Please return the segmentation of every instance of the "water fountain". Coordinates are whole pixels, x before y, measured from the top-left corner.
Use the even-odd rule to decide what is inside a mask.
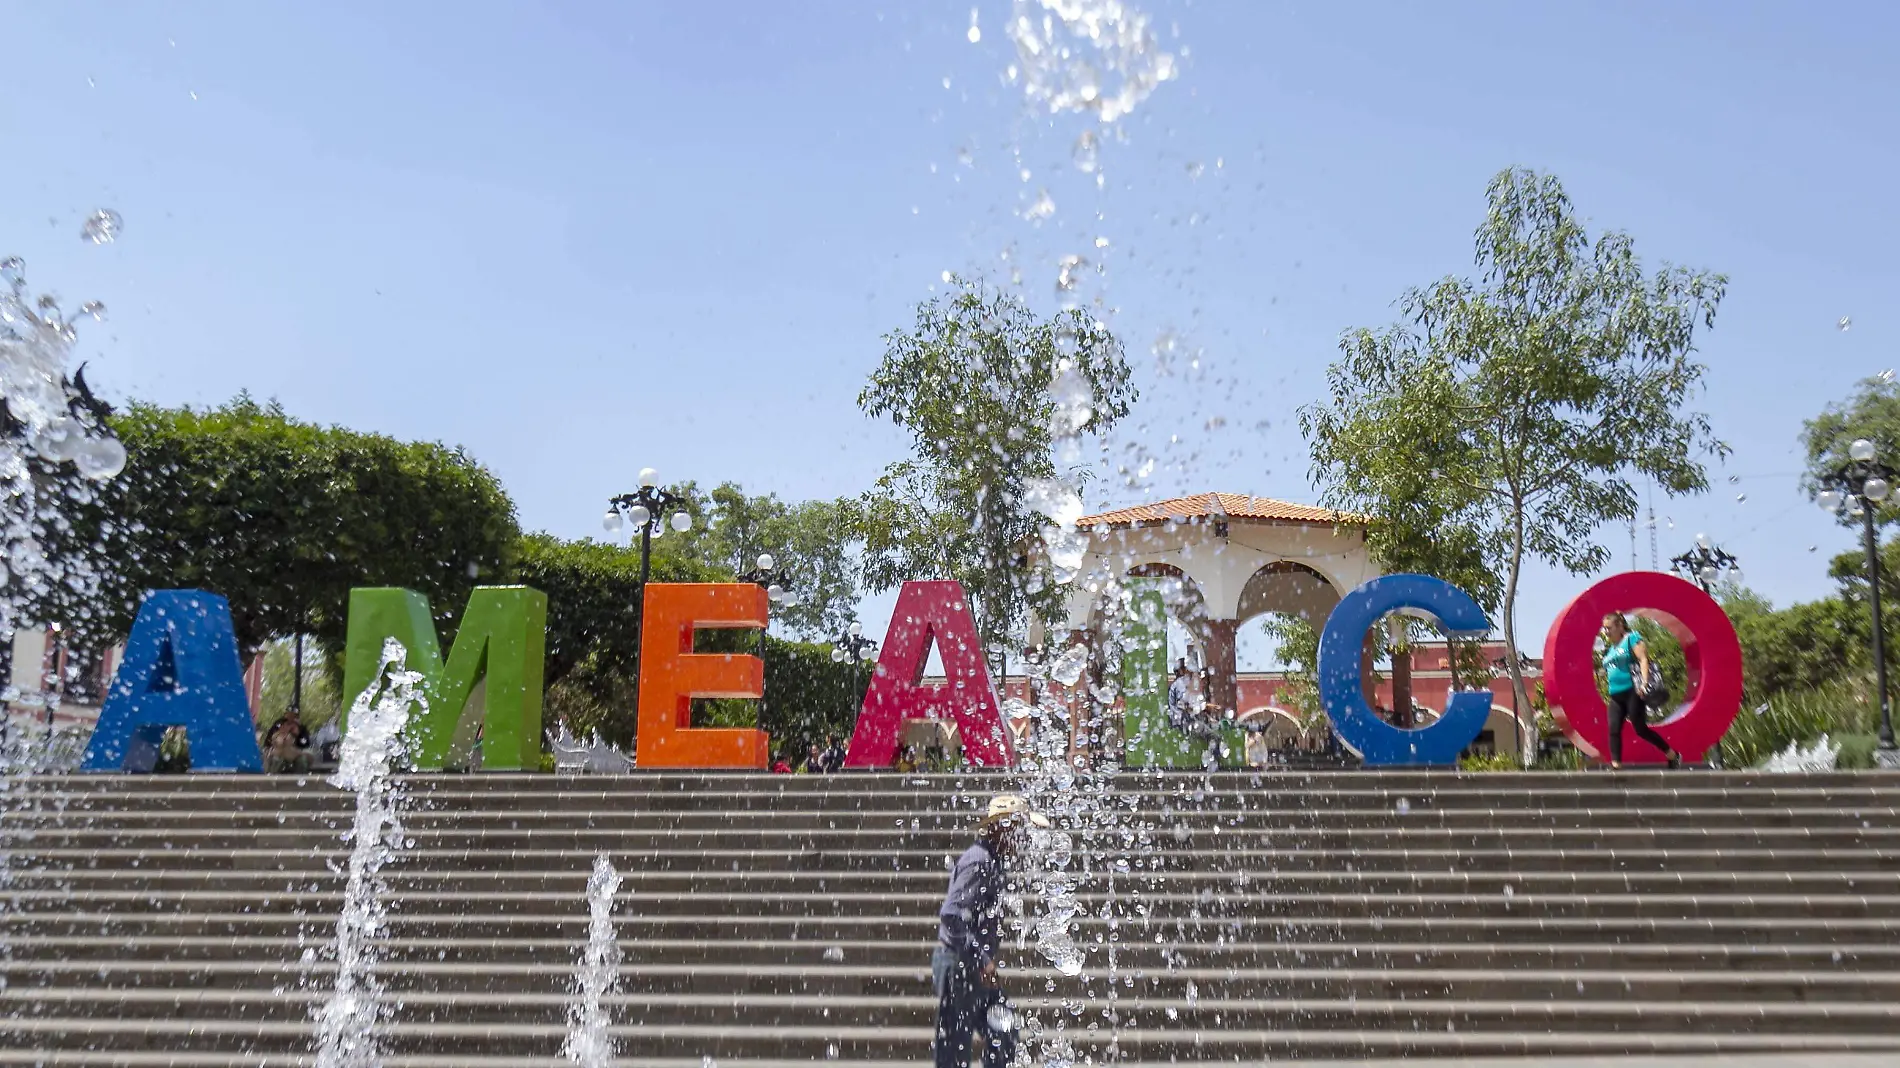
[[[618,988],[620,953],[612,916],[614,898],[623,880],[606,853],[597,856],[587,886],[589,917],[588,939],[577,961],[575,984],[577,998],[569,1010],[570,1028],[562,1051],[568,1060],[584,1068],[609,1068],[617,1052],[610,1031],[612,1020],[603,1001]]]
[[[355,792],[355,816],[347,838],[351,845],[343,908],[338,918],[333,948],[335,975],[333,991],[317,1011],[315,1045],[318,1068],[374,1068],[382,1061],[378,1031],[389,1010],[382,1000],[383,985],[376,972],[386,921],[385,884],[380,871],[403,847],[403,834],[400,819],[405,797],[392,772],[402,754],[402,736],[414,706],[427,707],[421,689],[422,675],[404,668],[406,653],[401,643],[389,638],[384,644],[376,682],[353,701],[338,768],[330,784]]]

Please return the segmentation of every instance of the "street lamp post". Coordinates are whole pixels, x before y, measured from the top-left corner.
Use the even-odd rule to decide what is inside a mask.
[[[1743,574],[1737,558],[1714,544],[1706,533],[1697,535],[1693,548],[1671,559],[1671,567],[1695,583],[1706,594],[1713,594],[1715,583],[1725,577],[1728,581],[1739,583],[1743,581]],[[1721,767],[1721,759],[1719,745],[1708,749],[1708,758],[1712,767]]]
[[[760,553],[756,559],[755,569],[740,575],[738,580],[765,587],[769,603],[789,606],[796,603],[796,598],[779,583],[775,559],[771,553]],[[757,654],[763,664],[766,652],[766,627],[758,630],[757,645]],[[760,726],[764,725],[767,696],[762,693],[759,702]]]
[[[756,558],[754,570],[738,575],[740,581],[765,587],[770,604],[781,604],[788,607],[796,603],[794,596],[781,585],[775,559],[771,553],[762,553]],[[759,650],[763,657],[765,632],[762,627],[759,634]]]
[[[1672,569],[1681,572],[1706,593],[1712,593],[1715,582],[1725,576],[1730,582],[1742,582],[1742,573],[1737,558],[1715,545],[1706,534],[1698,534],[1694,548],[1671,559]]]
[[[683,510],[674,511],[670,519],[663,519],[662,514],[666,509],[677,508],[684,503],[682,498],[659,487],[657,472],[652,468],[644,468],[639,474],[640,489],[634,493],[620,495],[611,499],[602,525],[609,534],[619,534],[626,522],[631,521],[639,535],[640,560],[639,605],[643,617],[644,589],[649,577],[650,568],[651,538],[661,529],[660,524],[665,521],[675,532],[684,533],[692,528],[692,516]]]
[[[850,703],[850,695],[854,690],[858,664],[871,661],[876,655],[878,645],[876,641],[863,636],[861,624],[853,620],[831,650],[831,659],[837,663],[849,662],[850,668],[848,674],[845,704],[848,712]]]
[[[1873,633],[1873,648],[1880,715],[1880,721],[1876,759],[1879,767],[1900,768],[1900,748],[1896,747],[1887,682],[1884,648],[1885,641],[1880,598],[1881,573],[1874,511],[1892,493],[1895,471],[1876,460],[1877,449],[1869,439],[1858,439],[1850,445],[1848,462],[1823,480],[1828,487],[1817,495],[1817,501],[1827,510],[1862,520],[1863,540],[1868,562]]]

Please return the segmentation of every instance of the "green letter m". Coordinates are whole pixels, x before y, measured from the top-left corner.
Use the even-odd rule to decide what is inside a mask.
[[[406,667],[423,675],[428,704],[426,713],[411,719],[406,732],[409,762],[418,770],[441,770],[476,681],[486,678],[482,745],[483,767],[490,770],[539,770],[547,600],[545,594],[524,586],[478,587],[471,594],[446,665],[442,659],[429,603],[421,593],[401,588],[360,588],[351,590],[346,642],[345,707],[375,682],[385,639],[396,638],[407,652]]]

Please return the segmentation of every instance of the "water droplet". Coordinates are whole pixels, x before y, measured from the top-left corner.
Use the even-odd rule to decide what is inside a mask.
[[[1094,130],[1084,130],[1078,137],[1072,149],[1072,157],[1076,167],[1086,173],[1093,173],[1099,165],[1099,137]]]
[[[1054,114],[1065,112],[1091,113],[1102,123],[1114,123],[1134,109],[1162,83],[1177,76],[1175,56],[1160,49],[1146,15],[1119,0],[1056,3],[1044,0],[1042,18],[1019,17],[1006,21],[1006,31],[1016,47],[1017,61],[1008,68],[1009,81],[1021,83],[1027,99]]]
[[[1072,253],[1061,258],[1058,264],[1059,268],[1056,285],[1057,290],[1064,292],[1072,291],[1078,283],[1081,273],[1088,265],[1088,261],[1081,255]]]
[[[1052,964],[1059,973],[1067,977],[1076,977],[1084,970],[1085,961],[1082,951],[1071,944],[1062,952],[1052,959]]]
[[[1837,323],[1837,328],[1841,331],[1846,331],[1850,329],[1852,324],[1850,317],[1842,316]]]
[[[1068,648],[1050,669],[1050,677],[1056,682],[1066,687],[1074,686],[1080,678],[1088,663],[1089,651],[1086,645],[1079,643]]]
[[[1050,429],[1055,437],[1067,437],[1079,433],[1094,416],[1094,394],[1087,376],[1064,359],[1050,387],[1050,397],[1054,406]]]
[[[73,459],[81,475],[93,481],[108,481],[122,472],[127,461],[127,454],[123,445],[113,437],[105,436],[84,441],[74,452]]]
[[[1745,503],[1747,499],[1747,495],[1745,492],[1737,494],[1736,499],[1738,503]]]
[[[842,962],[846,958],[842,947],[838,946],[830,946],[824,952],[823,959],[829,962]]]
[[[977,8],[973,7],[970,13],[970,24],[966,36],[967,40],[972,44],[979,43],[982,37],[981,30],[979,26],[979,13]]]
[[[1411,807],[1408,799],[1400,798],[1395,804],[1395,811],[1400,815],[1404,815],[1409,814]]]
[[[123,224],[122,219],[117,212],[110,209],[101,208],[93,212],[86,219],[82,227],[82,238],[96,245],[112,243],[121,232]]]
[[[1511,898],[1515,896],[1515,890],[1513,886],[1507,883],[1502,890],[1503,895],[1507,898]]]
[[[1037,224],[1053,216],[1056,210],[1056,206],[1049,192],[1045,189],[1040,191],[1035,201],[1023,211],[1022,217],[1026,220]]]

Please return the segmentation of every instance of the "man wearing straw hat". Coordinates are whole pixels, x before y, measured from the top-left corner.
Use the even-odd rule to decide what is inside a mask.
[[[948,891],[939,912],[938,944],[932,956],[932,975],[940,1002],[934,1042],[936,1068],[968,1068],[973,1033],[981,1031],[985,1036],[984,1068],[1006,1068],[1013,1056],[1016,1044],[1014,1015],[1001,991],[996,959],[1001,939],[1000,901],[1004,886],[1005,862],[1017,853],[1030,827],[1047,828],[1051,823],[1021,796],[1006,794],[992,798],[980,823],[976,842],[956,861],[951,873]]]

